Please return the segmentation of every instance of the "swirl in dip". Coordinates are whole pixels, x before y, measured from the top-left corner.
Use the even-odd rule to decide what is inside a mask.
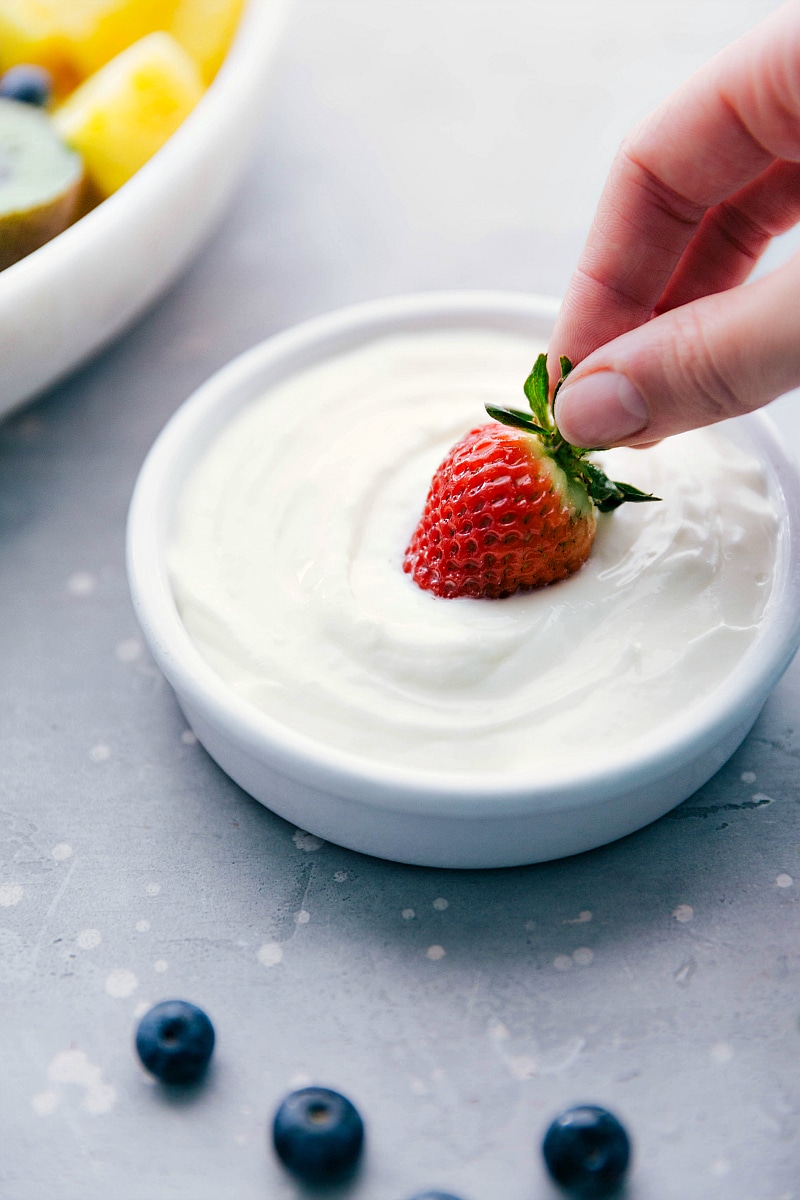
[[[169,558],[176,600],[188,633],[206,660],[235,692],[278,721],[341,749],[389,763],[444,770],[526,772],[569,758],[599,762],[685,710],[716,688],[751,645],[772,590],[779,521],[759,462],[717,429],[684,434],[648,450],[613,450],[597,456],[607,473],[663,497],[662,504],[628,505],[600,519],[589,563],[564,582],[501,600],[441,599],[421,590],[402,569],[403,553],[422,509],[433,472],[452,443],[486,418],[484,403],[518,404],[522,383],[540,346],[502,332],[430,332],[389,336],[320,363],[279,383],[234,418],[197,464],[183,487]]]

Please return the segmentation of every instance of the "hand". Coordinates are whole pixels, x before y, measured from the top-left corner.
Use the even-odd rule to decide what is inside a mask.
[[[551,355],[565,355],[579,364],[558,394],[556,419],[566,439],[579,446],[639,445],[755,409],[800,383],[800,254],[766,278],[741,286],[770,240],[800,221],[800,0],[791,1],[709,62],[677,90],[626,139],[615,158],[583,253],[567,292],[551,342]]]

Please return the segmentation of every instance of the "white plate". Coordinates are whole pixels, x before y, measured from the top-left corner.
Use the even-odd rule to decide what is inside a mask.
[[[253,138],[264,119],[264,100],[271,81],[269,67],[291,0],[249,0],[236,38],[220,72],[195,110],[163,147],[128,183],[72,227],[0,274],[0,417],[25,401],[89,357],[120,332],[173,281],[208,234],[237,183]]]
[[[800,642],[800,477],[767,416],[752,414],[729,426],[730,435],[747,444],[763,460],[775,502],[783,516],[774,590],[755,642],[714,693],[601,767],[561,765],[557,770],[510,776],[484,773],[479,776],[408,769],[365,760],[322,744],[275,721],[232,692],[194,647],[179,617],[170,586],[165,556],[177,499],[192,465],[236,412],[275,383],[317,361],[390,333],[409,330],[482,328],[528,335],[533,345],[548,338],[558,306],[554,299],[497,293],[458,293],[403,298],[358,306],[299,326],[253,349],[211,378],[171,419],[148,456],[134,491],[128,526],[128,571],[135,607],[149,645],[200,741],[228,774],[263,804],[318,836],[367,853],[414,864],[453,867],[495,867],[541,861],[590,849],[639,829],[684,800],[712,776],[741,743]]]

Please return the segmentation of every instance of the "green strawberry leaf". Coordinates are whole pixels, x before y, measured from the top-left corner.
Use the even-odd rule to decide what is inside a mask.
[[[631,485],[611,480],[605,474],[597,465],[586,460],[581,460],[576,470],[582,479],[593,501],[601,512],[611,512],[625,502],[659,502],[660,498],[642,491]]]
[[[649,493],[644,492],[632,485],[627,484],[620,481],[615,481],[615,485],[623,495],[625,501],[637,503],[648,502],[660,502],[661,498]]]
[[[547,438],[547,432],[534,422],[525,412],[516,409],[496,407],[488,404],[484,406],[488,415],[494,419],[508,426],[524,430],[525,432],[538,434]]]
[[[523,388],[537,423],[544,429],[552,428],[552,421],[549,402],[549,379],[547,367],[547,358],[545,354],[540,354],[537,358],[532,371],[524,383]]]
[[[576,467],[576,472],[583,481],[592,500],[601,512],[611,511],[624,502],[624,496],[616,484],[606,476],[604,472],[594,464],[586,460],[582,460]]]
[[[560,362],[561,376],[556,385],[553,397],[553,403],[555,403],[555,399],[562,385],[571,371],[573,370],[573,365],[568,357],[564,356],[560,356]]]

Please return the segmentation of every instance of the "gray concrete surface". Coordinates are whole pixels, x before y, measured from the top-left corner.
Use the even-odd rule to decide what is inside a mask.
[[[295,321],[349,301],[424,288],[475,286],[563,291],[615,143],[625,128],[697,63],[772,7],[772,3],[428,0],[305,0],[286,38],[253,167],[226,221],[188,275],[142,322],[97,361],[0,428],[0,850],[0,1196],[5,1200],[249,1200],[302,1196],[271,1159],[264,1131],[285,1089],[307,1079],[339,1086],[361,1106],[369,1130],[366,1169],[346,1195],[358,1200],[399,1200],[434,1184],[474,1200],[550,1198],[537,1148],[548,1118],[564,1104],[587,1099],[610,1105],[627,1121],[637,1147],[629,1200],[796,1200],[800,1195],[800,996],[798,787],[800,666],[788,671],[742,749],[709,785],[669,817],[625,841],[567,862],[473,874],[414,869],[363,858],[297,832],[236,789],[193,741],[169,690],[144,651],[127,594],[122,551],[126,508],[139,463],[165,419],[202,379],[236,352]],[[136,1016],[150,1001],[182,995],[206,1006],[218,1029],[218,1054],[206,1087],[170,1095],[143,1076],[130,1050]],[[778,406],[787,436],[800,446],[798,413],[789,399]],[[798,245],[793,234],[770,254],[774,262]]]

